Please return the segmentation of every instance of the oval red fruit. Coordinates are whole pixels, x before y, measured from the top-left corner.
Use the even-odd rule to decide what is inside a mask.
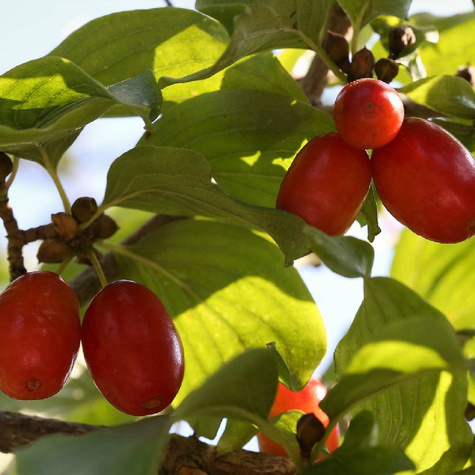
[[[125,280],[120,280],[106,286],[92,300],[84,316],[82,328],[82,340],[84,356],[95,384],[107,400],[119,410],[130,415],[141,416],[159,412],[166,408],[174,399],[181,385],[184,373],[184,358],[182,344],[176,329],[160,299],[148,288],[136,282]]]
[[[300,150],[283,179],[276,202],[276,207],[298,215],[310,225],[315,227],[330,235],[340,235],[345,233],[354,221],[361,207],[369,188],[371,177],[371,167],[368,155],[364,150],[359,150],[349,145],[341,139],[338,133],[332,132],[315,137]]]
[[[347,84],[339,93],[334,104],[333,113],[336,129],[344,140],[354,147],[362,149],[372,149],[380,147],[390,142],[397,134],[404,118],[404,109],[402,101],[395,89],[382,81],[371,78],[363,78]]]
[[[68,378],[76,358],[80,343],[80,324],[78,299],[72,288],[57,274],[52,272],[39,271],[28,273],[19,277],[10,284],[0,296],[0,389],[10,397],[21,400],[33,400],[47,398],[57,393],[63,386]]]
[[[330,420],[324,411],[319,407],[319,403],[325,396],[327,392],[326,388],[322,382],[316,377],[312,377],[305,387],[300,391],[294,392],[283,385],[279,383],[275,400],[269,414],[270,418],[291,410],[300,410],[307,414],[312,412],[326,428]],[[270,439],[262,433],[260,431],[257,435],[258,443],[260,451],[277,455],[288,455],[283,447]],[[338,448],[339,442],[339,432],[338,427],[334,428],[326,442],[327,449],[330,453]]]
[[[374,150],[372,156],[372,166],[374,182],[382,202],[390,213],[399,221],[415,233],[431,240],[443,243],[456,243],[464,240],[475,234],[475,161],[473,156],[455,137],[438,125],[420,118],[408,118],[404,122],[400,132],[394,140],[384,147]]]

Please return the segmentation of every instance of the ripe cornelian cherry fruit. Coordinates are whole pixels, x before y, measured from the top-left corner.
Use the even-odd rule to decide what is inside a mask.
[[[43,271],[28,273],[19,277],[10,284],[0,296],[0,390],[10,397],[21,400],[33,400],[46,398],[54,395],[62,388],[68,378],[78,353],[80,342],[80,324],[78,299],[73,289],[56,273]]]
[[[354,221],[361,207],[370,185],[371,179],[371,165],[366,151],[357,149],[344,142],[337,132],[332,132],[315,137],[300,150],[283,179],[277,199],[276,207],[298,215],[308,224],[317,228],[330,235],[340,235],[345,233]]]
[[[318,378],[314,376],[301,391],[293,392],[279,382],[278,388],[274,402],[269,414],[270,418],[291,410],[299,410],[307,414],[312,412],[320,421],[325,427],[328,426],[329,420],[328,416],[319,406],[320,402],[325,396],[327,392],[326,388],[322,382]],[[259,451],[277,455],[287,455],[285,449],[280,445],[270,439],[262,433],[260,431],[257,435]],[[330,453],[337,449],[339,444],[339,432],[338,427],[334,428],[326,442],[326,447]]]
[[[415,233],[427,239],[443,243],[456,243],[464,240],[475,234],[475,158],[454,136],[438,125],[420,118],[407,118],[404,122],[399,133],[394,140],[384,147],[374,150],[372,156],[372,166],[374,183],[382,202],[390,213],[399,221]]]
[[[383,146],[391,141],[399,131],[404,118],[404,109],[402,101],[395,89],[382,81],[371,78],[363,78],[347,84],[339,93],[334,103],[333,116],[336,127],[342,138],[351,145],[360,149],[373,149]]]
[[[181,385],[184,374],[184,357],[182,343],[175,327],[166,309],[158,297],[148,288],[138,283],[127,280],[119,280],[104,287],[92,300],[84,316],[82,327],[82,340],[84,356],[95,384],[107,400],[120,411],[131,415],[140,416],[152,414],[162,411],[173,401]]]

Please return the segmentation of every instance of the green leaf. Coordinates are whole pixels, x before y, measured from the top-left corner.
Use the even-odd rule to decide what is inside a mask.
[[[471,446],[471,432],[463,416],[467,400],[467,373],[460,350],[452,328],[444,316],[408,288],[394,280],[386,278],[365,279],[365,298],[347,334],[341,341],[335,353],[336,374],[344,379],[330,391],[321,405],[326,412],[334,415],[345,407],[358,404],[356,411],[369,410],[374,414],[381,432],[381,443],[395,444],[404,448],[408,457],[413,460],[419,471],[431,469],[441,471],[463,467]],[[375,397],[363,404],[359,404],[358,398],[369,397],[371,392]],[[391,390],[386,390],[399,380],[406,382]],[[440,433],[448,434],[445,439],[440,438]],[[419,378],[409,383],[411,376]],[[382,394],[376,397],[378,386]],[[337,401],[334,407],[331,401],[333,397]],[[350,393],[345,395],[345,386]]]
[[[240,355],[229,362],[220,370],[207,379],[203,385],[187,396],[177,408],[174,415],[175,419],[184,419],[201,415],[224,417],[253,422],[257,419],[266,419],[274,400],[278,382],[278,374],[273,357],[267,349],[255,348]]]
[[[354,26],[363,26],[374,18],[380,15],[388,15],[403,18],[408,18],[408,13],[412,0],[397,0],[389,2],[386,0],[338,0],[338,2],[350,19]]]
[[[215,64],[197,73],[182,79],[181,81],[190,81],[209,77],[244,57],[260,51],[282,48],[318,48],[322,30],[326,23],[333,0],[321,0],[317,2],[310,0],[266,0],[262,2],[251,2],[247,0],[239,2],[232,0],[202,0],[197,3],[197,8],[208,14],[212,14],[223,20],[229,30],[231,27],[231,16],[235,15],[232,20],[232,37],[227,49]],[[163,78],[159,84],[163,86],[177,82],[172,78]]]
[[[128,151],[113,162],[108,173],[106,191],[101,210],[114,206],[119,206],[175,216],[188,216],[197,215],[235,220],[256,226],[270,234],[282,250],[287,263],[309,252],[301,231],[305,223],[295,215],[274,209],[252,206],[237,200],[224,193],[211,182],[209,162],[200,154],[190,150],[163,147],[143,146]]]
[[[307,474],[318,474],[345,475],[351,473],[352,475],[376,473],[380,475],[398,473],[404,470],[411,470],[415,468],[413,463],[408,459],[401,448],[382,445],[378,445],[378,428],[370,411],[363,411],[356,415],[352,420],[346,432],[342,445],[334,452],[308,470],[302,473]]]
[[[357,219],[361,226],[367,225],[368,241],[373,242],[375,238],[381,231],[378,221],[378,210],[377,203],[375,197],[374,185],[372,184],[366,197],[364,201],[361,209],[358,215]]]
[[[445,18],[430,16],[426,15],[427,21],[435,26],[439,31],[439,42],[435,46],[427,43],[421,45],[419,49],[423,63],[427,71],[427,75],[431,76],[444,74],[451,75],[455,74],[459,66],[465,66],[475,56],[475,45],[471,37],[475,27],[475,13],[471,12],[467,14],[455,15]]]
[[[218,452],[228,452],[242,448],[246,444],[255,436],[258,431],[255,426],[250,423],[244,422],[240,420],[228,419],[226,422],[226,426],[224,431],[218,442],[217,446]]]
[[[108,87],[109,92],[120,102],[120,106],[112,110],[108,115],[114,115],[123,116],[132,114],[147,118],[147,123],[155,120],[159,113],[160,109],[162,96],[151,70],[147,70],[139,75],[112,85]]]
[[[407,473],[413,473],[414,465],[412,461],[408,458],[400,448],[385,446],[378,446],[355,450],[346,450],[336,451],[322,461],[313,465],[308,469],[303,472],[303,475],[349,475],[360,475],[375,474],[382,475],[399,474],[404,470],[412,470]]]
[[[116,427],[97,430],[81,436],[56,435],[45,437],[27,447],[16,452],[17,470],[23,475],[36,475],[40,474],[57,475],[63,475],[67,473],[73,475],[100,475],[118,473],[127,473],[127,475],[156,475],[162,453],[168,440],[168,431],[170,427],[170,419],[164,415],[159,417],[146,418],[134,423]]]
[[[102,84],[111,85],[139,75],[150,69],[157,80],[165,75],[179,78],[203,69],[217,60],[227,45],[229,38],[224,28],[216,21],[196,11],[177,8],[159,8],[154,9],[118,12],[93,20],[74,32],[50,53],[56,56],[61,56],[69,59]]]
[[[351,278],[358,277],[370,277],[374,258],[374,250],[372,246],[366,242],[351,236],[329,236],[323,232],[313,227],[307,226],[304,230],[310,241],[310,245],[313,250],[327,267],[333,271],[343,276]]]
[[[458,330],[475,327],[475,296],[473,290],[473,271],[475,263],[475,239],[470,239],[458,244],[449,245],[439,244],[422,238],[405,229],[397,245],[391,270],[391,276],[409,286],[435,307],[445,314],[454,327]]]
[[[436,76],[419,80],[400,89],[400,91],[406,95],[415,102],[433,110],[440,116],[440,114],[448,115],[468,119],[475,119],[475,93],[469,82],[459,77],[447,76]]]
[[[135,245],[124,248],[114,248],[120,276],[140,282],[153,290],[161,299],[173,318],[184,344],[186,365],[184,382],[177,397],[179,401],[228,361],[248,348],[265,347],[267,343],[274,342],[288,367],[291,386],[301,389],[306,383],[326,351],[326,336],[321,316],[305,285],[293,267],[283,268],[279,258],[280,250],[260,234],[250,231],[247,227],[202,220],[178,220],[164,226]]]
[[[294,157],[303,144],[317,135],[334,130],[334,126],[331,116],[293,98],[267,91],[239,89],[232,88],[202,95],[184,102],[165,113],[156,123],[152,136],[147,136],[139,143],[163,146],[191,149],[204,154],[210,163],[212,176],[224,190],[236,198],[261,206],[274,207],[282,178]]]
[[[4,151],[13,153],[42,163],[43,159],[39,150],[40,145],[48,149],[54,167],[64,151],[74,140],[82,127],[100,117],[115,105],[130,106],[134,103],[129,99],[125,102],[121,102],[125,95],[118,96],[114,95],[114,89],[110,91],[92,78],[70,61],[57,57],[47,57],[23,64],[7,72],[0,77],[0,95],[3,99],[0,103],[0,148]],[[135,108],[134,113],[141,115],[144,120],[149,121],[150,108],[143,105],[139,108]],[[159,100],[157,96],[153,106],[156,109]]]

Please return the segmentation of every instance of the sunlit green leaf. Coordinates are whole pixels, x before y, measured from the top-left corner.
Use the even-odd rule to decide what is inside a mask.
[[[342,474],[366,475],[374,473],[379,475],[399,473],[404,470],[411,470],[415,468],[413,463],[405,455],[403,450],[398,447],[378,444],[378,428],[370,411],[362,411],[352,419],[341,446],[322,461],[303,473],[307,475],[320,473],[329,475]]]
[[[322,319],[307,289],[294,268],[282,268],[278,248],[268,240],[244,227],[207,221],[181,220],[168,224],[133,246],[126,246],[124,255],[119,248],[116,255],[119,267],[119,275],[142,283],[157,293],[174,319],[183,342],[185,351],[185,379],[177,400],[180,400],[233,357],[252,347],[265,347],[267,343],[274,342],[288,366],[292,386],[300,389],[308,380],[325,352],[326,340]]]
[[[314,49],[318,46],[322,29],[325,25],[332,4],[332,0],[321,0],[317,2],[310,0],[267,0],[263,2],[257,2],[226,0],[202,0],[197,2],[197,8],[206,13],[214,15],[221,19],[228,29],[232,31],[232,37],[227,49],[214,65],[184,79],[184,81],[196,80],[209,77],[244,57],[260,51],[282,48],[307,48]],[[166,78],[161,80],[160,84],[164,86],[176,82],[171,78]]]
[[[100,117],[115,105],[133,108],[133,113],[142,116],[144,120],[149,122],[152,108],[156,116],[159,100],[158,89],[144,91],[151,103],[147,105],[137,103],[136,98],[126,97],[120,87],[109,90],[89,76],[72,62],[58,57],[51,56],[25,63],[7,72],[0,77],[0,95],[3,99],[0,103],[0,148],[4,151],[13,153],[43,163],[44,157],[40,150],[40,146],[49,153],[49,159],[55,167],[61,155],[74,140],[85,125]],[[116,97],[114,91],[121,92]]]
[[[444,74],[451,75],[455,74],[460,66],[466,66],[471,61],[475,54],[475,45],[472,39],[472,33],[475,27],[475,13],[472,12],[468,14],[455,15],[445,18],[429,17],[428,21],[436,27],[439,31],[439,42],[435,45],[427,44],[422,44],[420,48],[420,53],[428,76]]]
[[[216,21],[196,11],[177,8],[158,8],[154,9],[117,12],[91,21],[73,33],[50,53],[53,55],[68,58],[102,84],[111,85],[139,75],[148,70],[152,70],[156,79],[165,75],[178,78],[193,73],[214,63],[219,57],[227,45],[229,38],[224,28]]]
[[[279,187],[286,170],[302,145],[317,135],[335,129],[331,116],[295,99],[282,95],[260,90],[233,89],[233,88],[202,95],[179,104],[162,116],[157,122],[151,137],[147,136],[139,143],[153,145],[191,149],[201,153],[208,159],[213,177],[223,189],[235,198],[261,206],[274,207]]]
[[[439,244],[422,238],[405,229],[397,245],[390,275],[412,288],[435,307],[444,313],[456,329],[473,328],[475,324],[475,303],[473,271],[475,263],[475,239],[470,239],[461,243],[450,245]]]
[[[237,200],[224,193],[211,182],[210,169],[207,160],[199,153],[189,150],[165,147],[143,146],[128,151],[116,160],[109,169],[106,192],[101,208],[118,206],[176,216],[184,216],[197,215],[230,219],[254,225],[269,233],[285,254],[286,262],[290,262],[306,253],[308,246],[301,233],[305,222],[295,215],[274,209],[252,206]]]
[[[347,334],[341,341],[335,353],[336,372],[343,379],[329,394],[322,406],[326,412],[334,414],[344,407],[358,404],[357,410],[370,410],[375,416],[381,431],[381,442],[395,444],[405,448],[407,454],[415,463],[419,472],[431,467],[441,470],[463,466],[471,446],[471,433],[463,416],[467,398],[467,374],[459,347],[452,328],[444,316],[408,288],[394,280],[385,278],[365,279],[365,298]],[[378,390],[384,393],[360,405],[357,401],[371,394],[376,395]],[[394,389],[386,390],[399,378],[405,383]],[[410,383],[411,374],[417,377],[418,373],[425,376]],[[330,402],[332,398],[336,398],[335,406]],[[446,438],[440,439],[440,433],[446,434]],[[431,367],[435,374],[430,375]]]
[[[444,75],[446,76],[436,76],[419,80],[404,87],[399,91],[405,94],[415,102],[431,109],[439,113],[467,119],[475,119],[475,93],[473,89],[467,81],[459,77]]]

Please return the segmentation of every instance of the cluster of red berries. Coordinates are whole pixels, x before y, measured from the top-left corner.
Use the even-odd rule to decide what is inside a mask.
[[[349,83],[344,87],[335,100],[333,115],[337,131],[315,137],[300,150],[284,178],[278,195],[276,207],[297,214],[309,224],[331,235],[343,235],[355,220],[369,189],[372,178],[382,203],[395,218],[415,233],[431,240],[443,243],[457,243],[475,235],[475,160],[471,153],[454,137],[441,126],[420,118],[404,118],[403,103],[397,91],[384,82],[369,77]],[[366,150],[372,150],[371,160]]]
[[[184,372],[184,358],[181,340],[173,323],[161,301],[151,290],[141,284],[127,280],[119,280],[104,287],[92,300],[86,311],[81,326],[78,299],[73,289],[56,273],[44,271],[28,273],[14,280],[0,296],[0,390],[10,397],[21,400],[44,399],[57,393],[67,381],[77,356],[81,341],[85,359],[95,384],[107,400],[120,411],[137,416],[152,414],[163,410],[173,401],[181,385]]]

